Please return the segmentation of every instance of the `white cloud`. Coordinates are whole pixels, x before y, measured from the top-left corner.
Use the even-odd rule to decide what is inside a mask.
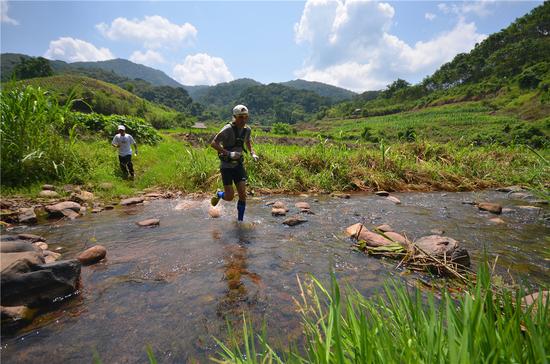
[[[207,54],[201,53],[193,55],[188,55],[185,59],[183,64],[178,64],[174,67],[173,72],[174,78],[181,83],[185,85],[214,85],[218,83],[232,81],[234,78],[222,58],[217,57],[213,57]]]
[[[425,13],[425,19],[429,20],[430,21],[434,20],[437,16],[435,14],[431,13],[427,12],[429,13]]]
[[[472,14],[476,15],[480,17],[484,17],[489,15],[493,12],[489,9],[492,5],[496,4],[496,0],[479,0],[477,1],[465,1],[458,3],[451,3],[450,5],[443,3],[438,4],[438,8],[443,14],[447,14],[452,13],[460,17],[468,14]]]
[[[104,23],[97,24],[96,27],[106,38],[113,40],[127,40],[141,42],[146,48],[155,49],[164,46],[173,47],[177,47],[181,45],[189,45],[193,43],[196,38],[197,30],[192,24],[186,23],[181,25],[173,24],[167,19],[157,15],[152,16],[147,16],[142,20],[135,19],[131,20],[121,17],[117,18],[112,21],[111,25]]]
[[[49,48],[44,55],[45,58],[56,60],[62,60],[70,62],[101,61],[115,58],[109,49],[105,48],[97,48],[92,44],[82,40],[69,37],[62,37],[57,40],[49,42]]]
[[[304,63],[303,68],[295,72],[296,76],[307,80],[325,82],[357,91],[363,91],[383,88],[399,77],[414,82],[433,72],[444,63],[451,60],[458,53],[469,51],[477,43],[483,40],[485,36],[477,33],[477,29],[474,23],[466,23],[461,16],[453,29],[435,36],[431,39],[410,45],[390,33],[395,10],[389,4],[364,0],[331,1],[321,0],[308,0],[299,23],[295,25],[296,43],[309,45],[311,55]]]
[[[0,0],[0,22],[14,25],[18,25],[19,23],[18,21],[9,17],[8,12],[8,4],[7,0]]]
[[[129,59],[133,62],[150,66],[158,64],[166,63],[163,57],[160,53],[152,50],[147,50],[146,52],[136,51],[132,53]]]

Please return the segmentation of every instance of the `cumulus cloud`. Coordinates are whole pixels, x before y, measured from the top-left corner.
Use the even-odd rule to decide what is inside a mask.
[[[62,60],[70,62],[101,61],[115,58],[109,49],[105,48],[98,48],[92,44],[82,40],[69,37],[62,37],[57,40],[49,42],[49,48],[44,55],[45,58],[56,60]]]
[[[425,19],[429,20],[430,21],[434,20],[436,17],[436,15],[432,13],[428,13],[430,12],[426,13],[425,14]]]
[[[164,63],[165,61],[162,55],[156,51],[150,50],[145,51],[147,52],[136,51],[132,53],[129,59],[133,62],[150,66]]]
[[[10,18],[8,14],[8,4],[7,0],[0,0],[0,22],[3,23],[14,25],[18,25],[19,24],[17,20]]]
[[[327,0],[307,0],[300,22],[295,25],[295,39],[297,43],[308,45],[311,54],[301,69],[295,72],[296,76],[307,80],[325,82],[356,91],[363,91],[383,88],[398,78],[403,78],[414,82],[433,72],[442,64],[452,59],[457,53],[469,51],[477,43],[483,40],[485,36],[477,33],[477,29],[474,23],[467,23],[461,17],[454,28],[431,39],[410,45],[390,33],[395,11],[389,4],[364,0],[331,1]]]
[[[232,81],[234,78],[222,58],[214,57],[204,53],[200,53],[193,55],[188,55],[185,59],[183,64],[178,64],[174,67],[173,72],[174,78],[181,83],[185,85],[214,85],[218,83]]]
[[[451,13],[460,16],[464,16],[468,14],[473,14],[482,17],[489,16],[492,12],[490,7],[496,3],[496,0],[480,0],[478,1],[474,1],[468,2],[466,1],[458,3],[449,3],[451,4],[442,3],[438,4],[438,8],[442,13],[447,14]]]
[[[121,17],[117,18],[109,25],[105,23],[96,24],[96,27],[102,35],[112,40],[126,40],[135,41],[143,44],[146,48],[155,49],[163,46],[174,47],[192,44],[196,38],[197,30],[191,23],[185,23],[181,25],[173,24],[167,19],[157,15],[152,16],[147,16],[142,20],[135,19],[131,20]]]

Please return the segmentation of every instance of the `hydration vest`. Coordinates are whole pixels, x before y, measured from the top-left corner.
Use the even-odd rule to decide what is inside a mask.
[[[230,153],[234,148],[238,147],[242,148],[242,152],[241,156],[238,160],[232,159],[228,155],[224,155],[218,154],[219,160],[226,162],[237,162],[242,164],[244,160],[244,153],[247,152],[244,144],[246,135],[246,128],[245,126],[239,134],[238,127],[234,123],[229,123],[232,129],[234,134],[235,143],[232,145],[224,146],[224,149],[228,150]]]

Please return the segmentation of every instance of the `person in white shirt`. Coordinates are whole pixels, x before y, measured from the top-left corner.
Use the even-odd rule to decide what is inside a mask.
[[[119,162],[123,175],[126,180],[129,174],[131,179],[134,179],[134,172],[133,165],[131,160],[132,156],[132,150],[131,145],[133,144],[135,147],[135,154],[137,157],[138,151],[137,145],[133,137],[125,132],[125,126],[119,124],[118,129],[118,134],[114,136],[112,143],[113,147],[118,148]]]

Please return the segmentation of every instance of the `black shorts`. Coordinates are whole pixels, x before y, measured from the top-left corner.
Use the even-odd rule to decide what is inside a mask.
[[[229,168],[221,168],[222,181],[224,186],[231,185],[235,183],[236,186],[239,182],[247,180],[247,175],[243,165],[241,163],[235,167]]]

